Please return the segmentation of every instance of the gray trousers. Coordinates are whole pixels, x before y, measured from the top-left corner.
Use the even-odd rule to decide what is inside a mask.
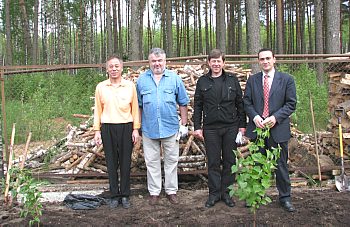
[[[147,178],[148,190],[150,195],[154,195],[158,196],[160,194],[162,187],[161,155],[163,155],[164,161],[164,169],[165,181],[164,186],[166,194],[175,194],[178,190],[178,182],[177,167],[179,156],[179,143],[176,139],[176,134],[170,137],[158,139],[150,139],[144,135],[142,136],[143,142],[143,146],[145,161],[147,168]],[[163,154],[161,154],[161,149],[162,147]]]

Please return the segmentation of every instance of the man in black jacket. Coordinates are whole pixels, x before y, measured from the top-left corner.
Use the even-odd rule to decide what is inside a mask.
[[[208,164],[208,177],[209,197],[205,204],[207,208],[213,207],[220,199],[224,201],[227,206],[232,207],[236,204],[229,195],[229,191],[228,187],[234,183],[234,176],[231,172],[231,167],[235,162],[235,157],[233,151],[237,146],[235,140],[239,130],[244,135],[246,123],[246,116],[244,111],[241,87],[236,76],[223,70],[225,59],[224,53],[218,49],[213,49],[208,56],[208,64],[211,71],[199,78],[196,87],[194,102],[194,134],[197,138],[204,139]],[[221,169],[221,162],[223,165]]]

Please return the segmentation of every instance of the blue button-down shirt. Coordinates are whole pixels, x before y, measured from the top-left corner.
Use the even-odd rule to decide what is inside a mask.
[[[142,118],[141,125],[142,131],[147,137],[153,139],[166,138],[175,134],[179,128],[179,120],[177,110],[177,104],[181,106],[186,106],[189,102],[189,98],[182,80],[175,72],[166,69],[161,79],[157,85],[154,79],[152,71],[148,70],[139,77],[137,81],[137,92],[139,105],[142,111]]]

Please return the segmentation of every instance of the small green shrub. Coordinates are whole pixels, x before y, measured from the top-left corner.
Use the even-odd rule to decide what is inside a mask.
[[[232,185],[229,187],[230,191],[230,196],[236,195],[240,200],[244,200],[254,214],[261,205],[265,205],[271,202],[271,199],[266,195],[266,191],[271,185],[272,176],[277,165],[277,161],[280,156],[281,147],[273,148],[270,150],[266,150],[266,155],[264,155],[258,150],[264,146],[264,140],[270,136],[269,128],[262,129],[258,128],[255,130],[257,133],[257,139],[249,144],[249,150],[250,154],[246,157],[243,157],[240,151],[234,150],[236,157],[236,164],[233,165],[231,169],[233,174],[236,174],[236,178],[237,186]]]
[[[29,224],[31,226],[36,223],[39,224],[40,222],[40,218],[42,215],[42,205],[40,201],[42,195],[38,188],[44,183],[39,182],[34,179],[30,170],[22,169],[16,167],[10,168],[10,192],[13,199],[16,199],[21,194],[21,201],[23,205],[20,213],[20,217],[26,218],[27,216],[31,217]],[[4,183],[1,185],[5,185]],[[4,187],[3,190],[4,192]]]

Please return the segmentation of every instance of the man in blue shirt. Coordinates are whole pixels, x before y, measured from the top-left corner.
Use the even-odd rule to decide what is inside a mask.
[[[166,55],[163,49],[157,48],[152,48],[149,54],[149,63],[150,69],[141,75],[137,81],[137,87],[138,99],[142,117],[141,122],[144,155],[147,168],[147,178],[148,188],[150,195],[150,204],[154,205],[158,203],[162,185],[161,162],[161,149],[164,157],[164,165],[165,181],[164,186],[167,197],[171,203],[176,204],[179,202],[176,195],[178,188],[177,166],[179,155],[179,142],[177,138],[188,135],[187,120],[187,106],[189,99],[184,85],[180,77],[174,72],[165,69],[166,63]],[[181,117],[180,128],[177,109],[178,104]]]

